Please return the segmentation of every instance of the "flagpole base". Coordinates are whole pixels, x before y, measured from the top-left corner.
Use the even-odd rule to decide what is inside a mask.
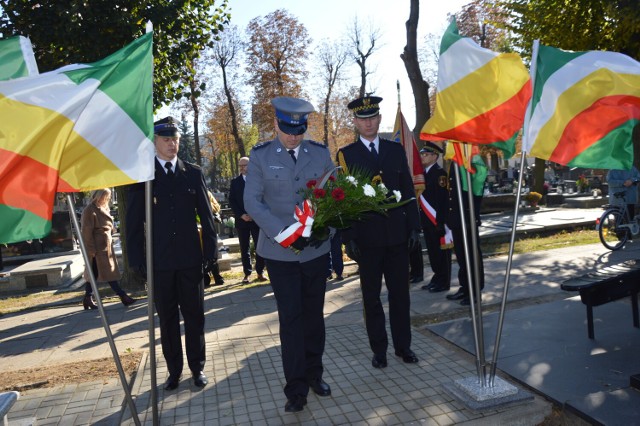
[[[448,384],[444,384],[445,391],[472,411],[482,411],[533,401],[534,397],[533,394],[518,388],[499,377],[495,377],[493,386],[489,386],[489,378],[487,375],[485,387],[480,383],[477,376],[460,379]]]

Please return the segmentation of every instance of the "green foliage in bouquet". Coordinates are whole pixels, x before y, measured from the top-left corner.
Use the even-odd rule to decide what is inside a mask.
[[[337,176],[330,176],[324,185],[316,180],[308,181],[303,195],[311,204],[315,212],[314,221],[312,229],[313,234],[323,235],[328,231],[328,227],[343,229],[351,226],[353,222],[361,220],[369,213],[387,214],[387,210],[402,206],[412,200],[401,201],[401,195],[399,191],[390,191],[382,182],[379,176],[370,179],[363,173],[338,173]]]

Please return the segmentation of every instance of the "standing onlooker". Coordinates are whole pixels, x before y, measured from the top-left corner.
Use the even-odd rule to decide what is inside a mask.
[[[430,265],[434,274],[429,283],[421,288],[432,292],[448,291],[450,287],[451,269],[451,249],[441,249],[441,238],[445,236],[445,225],[448,219],[449,209],[449,195],[447,174],[437,162],[439,156],[444,151],[439,146],[432,142],[426,141],[420,152],[421,163],[424,169],[425,189],[422,195],[427,203],[434,209],[436,220],[436,226],[421,208],[420,214],[423,232],[427,248]]]
[[[110,213],[109,204],[111,197],[111,190],[107,188],[93,191],[89,205],[83,211],[81,218],[81,232],[96,282],[102,282],[107,281],[112,289],[119,297],[122,303],[127,307],[136,301],[128,296],[124,290],[120,287],[118,281],[121,277],[116,256],[112,244],[112,235],[115,229],[113,219]],[[85,295],[83,301],[83,309],[98,309],[92,298],[93,290],[90,281],[87,264],[84,272],[85,286]]]
[[[453,167],[459,167],[453,160],[450,165],[449,178],[449,186],[450,190],[449,195],[449,214],[447,224],[453,233],[454,250],[459,268],[458,276],[459,288],[457,292],[446,296],[447,300],[460,300],[460,304],[465,306],[470,304],[470,296],[476,289],[469,290],[470,284],[467,275],[467,268],[465,252],[465,244],[462,229],[462,217],[464,216],[466,225],[468,249],[471,255],[470,264],[472,267],[472,277],[474,272],[473,266],[477,263],[479,267],[479,282],[480,290],[484,289],[484,270],[482,254],[479,241],[480,212],[482,196],[473,194],[473,209],[475,217],[475,223],[470,222],[470,212],[468,194],[464,188],[461,189],[463,209],[464,213],[460,212],[455,174]],[[475,233],[477,243],[477,249],[474,253],[473,249],[471,233]],[[471,190],[472,184],[466,186]],[[477,303],[478,299],[473,299]]]
[[[395,352],[406,363],[415,363],[419,360],[411,349],[409,278],[409,252],[418,242],[420,225],[416,202],[409,202],[401,207],[389,210],[387,215],[371,214],[342,233],[348,256],[358,263],[364,307],[366,325],[370,346],[373,352],[372,367],[383,368],[387,366],[386,354],[388,343],[383,306],[380,298],[383,275],[389,294],[389,311],[392,339]],[[379,137],[378,131],[381,120],[379,109],[380,97],[367,96],[350,102],[348,108],[354,113],[354,122],[360,135],[359,140],[338,150],[338,164],[348,171],[359,171],[367,174],[370,178],[379,177],[390,191],[399,191],[404,201],[415,197],[414,187],[403,145]]]
[[[257,247],[258,239],[260,230],[258,226],[251,217],[245,210],[243,197],[246,182],[247,168],[250,161],[248,157],[241,157],[238,162],[240,174],[231,181],[229,196],[229,202],[235,218],[235,226],[237,230],[244,275],[242,283],[249,283],[249,277],[252,272],[252,268],[250,238],[253,238],[254,247]],[[267,281],[263,274],[264,268],[264,260],[260,255],[256,254],[256,271],[258,276],[257,282]]]
[[[325,146],[316,142],[304,139],[308,115],[314,110],[312,105],[305,100],[286,97],[279,97],[272,100],[276,117],[274,121],[276,138],[255,146],[252,151],[244,195],[245,208],[261,229],[256,252],[264,258],[277,304],[283,367],[286,383],[284,391],[287,398],[285,412],[300,412],[307,403],[309,388],[322,397],[332,394],[329,386],[322,378],[324,370],[322,360],[325,343],[325,329],[323,311],[326,287],[329,241],[318,241],[300,237],[292,244],[296,251],[282,246],[275,239],[283,230],[295,223],[294,212],[296,206],[302,206],[303,200],[302,193],[310,179],[318,180],[335,167]]]
[[[607,180],[609,187],[609,197],[611,204],[620,204],[622,199],[616,199],[613,194],[617,192],[624,191],[625,193],[625,199],[630,219],[633,219],[635,215],[635,205],[638,200],[638,189],[636,185],[634,185],[634,180],[640,179],[640,173],[634,165],[631,170],[610,170],[607,175]]]
[[[177,157],[180,139],[177,121],[170,116],[154,123],[154,142],[156,150],[155,175],[153,182],[152,222],[153,260],[155,306],[159,317],[162,348],[169,374],[164,390],[174,390],[179,386],[183,365],[183,356],[180,327],[180,313],[184,321],[187,362],[196,387],[204,387],[209,381],[202,371],[205,363],[203,264],[205,273],[211,271],[217,260],[217,237],[203,173],[199,167],[183,161]],[[144,184],[136,184],[129,188],[127,216],[127,244],[130,265],[146,276],[145,247],[145,197]],[[202,242],[199,234],[197,216],[199,217],[202,234]]]
[[[220,266],[217,261],[213,266],[211,271],[204,271],[204,287],[208,287],[211,286],[211,276],[213,276],[215,286],[219,286],[224,284],[224,279],[220,273]],[[208,197],[211,207],[215,223],[222,223],[220,212],[221,212],[221,207],[219,203],[211,191],[207,190]]]

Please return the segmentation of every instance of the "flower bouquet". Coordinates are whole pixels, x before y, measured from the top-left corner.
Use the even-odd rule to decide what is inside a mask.
[[[329,228],[343,229],[351,226],[353,222],[361,220],[368,214],[382,214],[386,215],[388,210],[402,206],[414,199],[403,200],[400,191],[390,191],[384,184],[379,175],[370,180],[365,173],[354,171],[348,174],[342,172],[334,176],[333,171],[319,181],[315,180],[308,181],[302,193],[305,200],[302,208],[296,208],[295,214],[297,222],[283,231],[281,237],[275,239],[286,248],[300,236],[313,238],[320,241],[329,238]]]

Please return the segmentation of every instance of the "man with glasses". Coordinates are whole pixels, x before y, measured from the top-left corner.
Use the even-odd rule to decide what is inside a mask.
[[[322,144],[304,139],[309,114],[315,110],[306,100],[279,96],[271,101],[275,110],[274,129],[277,136],[272,140],[256,145],[251,152],[244,195],[244,204],[247,211],[260,228],[257,253],[264,258],[276,301],[279,319],[282,360],[286,383],[284,390],[286,397],[285,412],[301,412],[307,403],[307,397],[310,387],[318,396],[328,396],[332,393],[329,385],[323,381],[323,365],[322,360],[325,343],[325,328],[323,312],[330,244],[329,240],[320,241],[299,236],[290,247],[285,247],[278,242],[284,231],[295,223],[294,214],[296,206],[302,207],[304,190],[309,180],[320,180],[335,168],[327,148]]]

